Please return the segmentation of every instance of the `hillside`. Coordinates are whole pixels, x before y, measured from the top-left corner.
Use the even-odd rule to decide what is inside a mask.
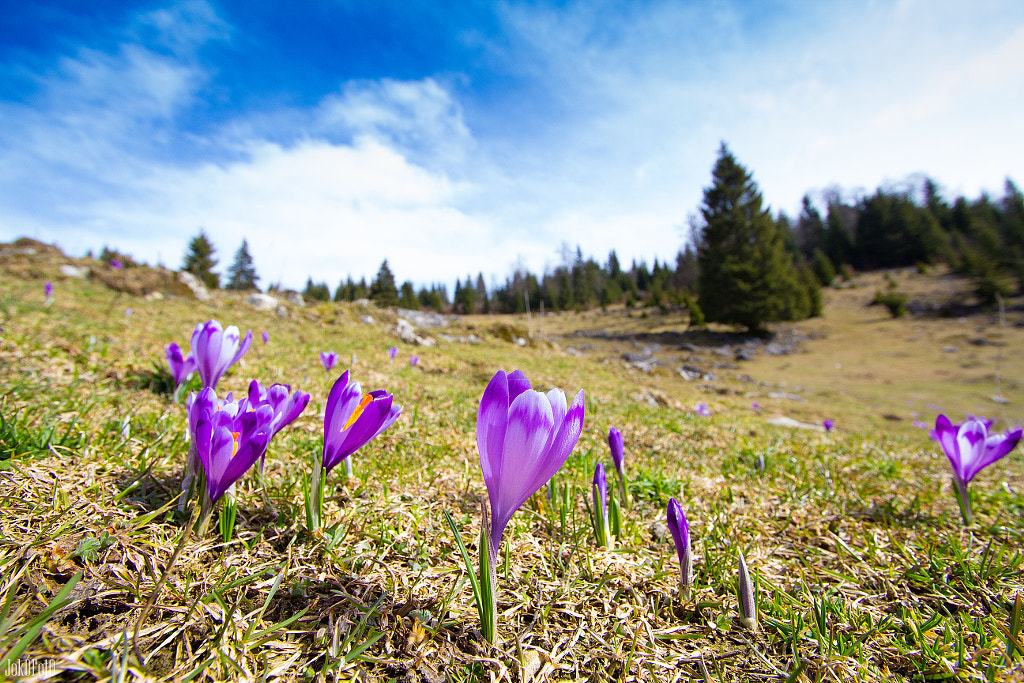
[[[0,247],[0,620],[0,664],[62,672],[62,680],[227,679],[452,680],[885,680],[923,677],[1004,680],[1020,675],[1024,461],[1019,448],[978,475],[969,486],[978,523],[963,527],[943,452],[914,421],[932,426],[939,411],[958,421],[970,413],[996,418],[996,430],[1024,422],[1023,309],[1011,299],[1004,316],[971,308],[964,282],[944,273],[891,272],[917,314],[896,321],[870,302],[884,275],[860,275],[848,287],[826,290],[824,317],[777,327],[771,340],[750,339],[722,329],[686,332],[680,312],[612,309],[547,316],[471,316],[414,332],[434,345],[418,346],[395,337],[396,313],[357,304],[300,305],[284,298],[262,311],[240,294],[216,291],[205,302],[176,287],[117,287],[139,272],[62,276],[60,265],[85,265],[25,244]],[[185,408],[174,401],[163,350],[173,341],[186,349],[194,326],[211,318],[253,332],[253,346],[216,388],[244,396],[250,380],[285,382],[312,395],[308,408],[270,444],[263,489],[251,473],[239,482],[235,534],[225,542],[217,528],[188,538],[160,598],[139,629],[140,663],[127,641],[187,522],[173,509],[188,446]],[[450,511],[475,559],[483,488],[475,435],[479,396],[498,369],[522,369],[536,388],[586,392],[586,414],[579,443],[555,479],[560,496],[536,495],[513,517],[499,553],[499,643],[484,644],[459,549],[442,513]],[[348,367],[365,390],[386,389],[405,407],[397,423],[353,456],[355,479],[332,470],[325,491],[326,530],[311,534],[305,529],[301,478],[322,446],[322,416],[330,384]],[[614,550],[596,548],[586,509],[596,460],[610,467],[606,434],[612,425],[623,431],[631,496]],[[676,554],[664,522],[668,498],[678,498],[689,520],[696,561],[693,598],[681,599]],[[757,586],[758,632],[736,622],[737,549],[742,549]],[[342,362],[330,374],[319,364],[320,351],[336,351]],[[772,425],[780,416],[804,423],[804,428]],[[46,280],[54,282],[53,302],[44,301]]]

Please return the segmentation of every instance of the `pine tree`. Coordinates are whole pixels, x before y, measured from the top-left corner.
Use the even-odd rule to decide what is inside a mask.
[[[475,287],[478,306],[483,314],[487,314],[490,313],[490,303],[486,286],[481,272],[479,271]]]
[[[413,284],[410,280],[403,283],[400,292],[399,305],[403,308],[412,310],[416,310],[420,308],[420,304]]]
[[[182,270],[191,273],[201,280],[207,288],[214,289],[219,288],[220,276],[212,272],[212,268],[216,266],[218,262],[214,257],[215,249],[202,229],[199,234],[190,241],[189,247]]]
[[[395,279],[389,267],[386,258],[382,263],[374,280],[370,286],[369,291],[369,298],[378,306],[384,308],[397,306],[398,302],[398,291],[395,283]]]
[[[753,331],[761,331],[766,322],[782,319],[793,313],[789,299],[795,279],[791,258],[786,252],[776,224],[767,210],[762,208],[762,197],[751,175],[734,157],[723,142],[712,175],[712,185],[704,190],[704,203],[701,209],[704,221],[698,249],[700,307],[708,321],[742,325]]]
[[[233,263],[228,272],[230,277],[226,288],[230,290],[249,290],[258,289],[257,284],[259,278],[253,265],[253,260],[248,248],[247,240],[243,239],[241,246],[235,255]]]

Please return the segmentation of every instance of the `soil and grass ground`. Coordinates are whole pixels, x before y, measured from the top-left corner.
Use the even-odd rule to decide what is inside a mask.
[[[892,273],[918,314],[895,320],[868,303],[885,284],[881,275],[859,276],[850,286],[826,290],[824,317],[775,328],[775,339],[754,340],[722,330],[685,331],[685,313],[619,309],[531,317],[468,317],[422,334],[482,339],[415,348],[392,337],[395,313],[351,304],[285,305],[284,313],[257,311],[240,295],[216,291],[211,301],[119,291],[117,278],[61,278],[55,259],[0,270],[0,677],[59,680],[645,680],[1021,680],[1021,598],[1024,593],[1024,461],[1020,449],[981,473],[970,485],[977,523],[965,528],[952,491],[947,460],[916,421],[932,426],[939,411],[958,421],[970,413],[995,418],[997,429],[1024,422],[1023,312],[1013,299],[1003,315],[971,308],[966,284],[947,274]],[[254,331],[253,347],[217,388],[243,395],[250,380],[287,383],[313,395],[307,410],[270,444],[264,489],[251,476],[240,481],[235,535],[225,543],[218,530],[188,539],[164,589],[139,630],[140,662],[130,644],[133,629],[188,520],[173,509],[187,450],[185,408],[173,401],[163,351],[172,340],[186,348],[194,324],[211,319]],[[522,369],[537,388],[586,392],[585,432],[555,480],[558,496],[536,495],[513,517],[499,554],[499,644],[483,643],[466,571],[443,512],[451,513],[474,557],[483,489],[475,440],[475,413],[484,387],[497,369]],[[387,389],[405,408],[399,422],[355,456],[353,481],[338,467],[327,480],[325,533],[304,529],[302,476],[322,442],[321,413],[330,384],[347,366],[366,389]],[[610,425],[624,432],[631,499],[615,550],[596,549],[585,503],[596,460],[611,467],[605,438]],[[693,599],[680,599],[675,551],[663,522],[668,498],[677,497],[689,519],[696,561]],[[737,625],[737,551],[743,550],[757,585],[758,632]],[[329,376],[319,364],[321,350],[336,350],[344,362]],[[44,303],[43,280],[55,282],[54,302]],[[392,365],[385,350],[396,343],[402,352]],[[711,417],[694,413],[697,402],[709,403]],[[836,421],[832,433],[817,428],[825,417]],[[783,416],[805,427],[771,424]]]

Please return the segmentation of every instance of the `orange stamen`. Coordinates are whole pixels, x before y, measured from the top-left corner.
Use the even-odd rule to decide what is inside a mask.
[[[346,424],[343,426],[342,431],[347,430],[358,418],[363,412],[367,405],[371,403],[373,399],[372,395],[368,394],[365,394],[353,412]]]
[[[232,432],[233,442],[233,450],[232,457],[236,456],[239,446],[240,432]]]

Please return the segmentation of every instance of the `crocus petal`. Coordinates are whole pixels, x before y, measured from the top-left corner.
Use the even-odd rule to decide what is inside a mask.
[[[624,441],[621,433],[616,427],[610,427],[608,435],[608,442],[613,462],[617,472],[622,473],[624,454]]]
[[[517,370],[507,375],[507,381],[509,397],[509,405],[519,395],[524,392],[532,389],[530,382],[521,370]]]
[[[349,374],[347,370],[333,386],[327,402],[324,425],[324,448],[322,466],[328,471],[378,435],[395,421],[401,412],[401,407],[393,405],[393,396],[383,391],[375,391],[364,397],[357,382],[348,382]],[[361,412],[355,413],[362,405]]]
[[[965,464],[965,482],[973,479],[981,470],[1012,452],[1020,441],[1023,433],[1021,427],[1016,427],[1001,435],[995,434],[987,437],[982,454],[977,459]]]
[[[597,488],[598,498],[600,502],[604,516],[607,517],[607,480],[603,464],[599,462],[596,464],[593,482],[593,486]]]
[[[492,378],[485,390],[478,409],[477,432],[477,441],[484,481],[489,490],[492,482],[501,469],[500,465],[508,418],[509,396],[508,377],[504,371],[498,371]]]
[[[495,547],[499,546],[502,534],[513,514],[539,487],[533,488],[536,473],[545,465],[546,451],[554,425],[550,403],[542,393],[530,391],[521,393],[510,405],[500,467],[494,474],[499,485],[489,489],[492,519],[492,537]]]
[[[949,461],[954,474],[962,480],[962,472],[961,457],[957,443],[956,435],[958,430],[945,415],[940,414],[937,418],[935,428],[930,435],[939,442],[946,456]]]
[[[971,470],[977,471],[973,466],[984,458],[987,431],[983,422],[975,419],[969,419],[960,426],[957,432],[955,440],[955,447],[959,457],[959,467],[956,472],[963,482],[969,482],[971,477]]]
[[[667,524],[672,535],[681,569],[685,566],[691,546],[688,524],[687,520],[680,505],[676,499],[670,498],[667,509]]]

